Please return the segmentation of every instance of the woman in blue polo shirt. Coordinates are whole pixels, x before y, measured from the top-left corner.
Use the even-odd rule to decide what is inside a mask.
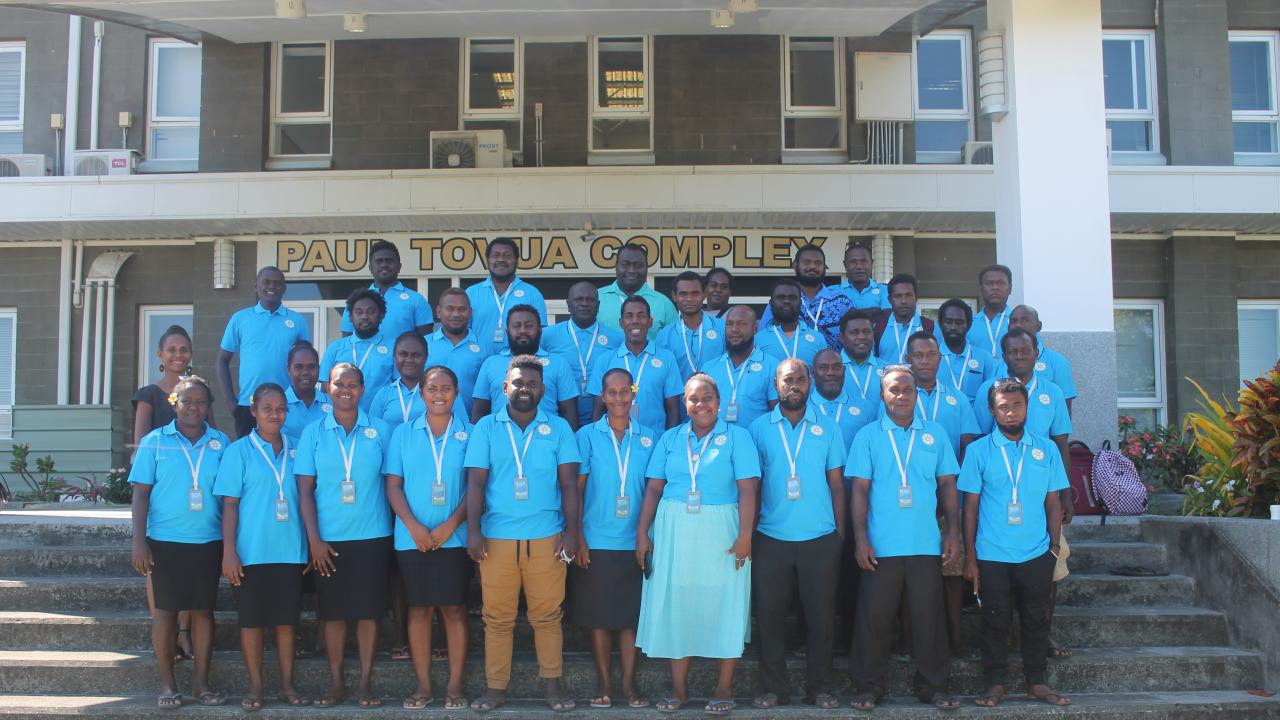
[[[397,376],[389,383],[377,389],[369,408],[369,415],[382,419],[393,432],[399,426],[422,416],[426,411],[420,388],[423,379],[428,350],[423,336],[412,331],[401,334],[396,340],[393,349],[393,360]]]
[[[212,398],[206,381],[193,375],[179,380],[171,397],[177,419],[141,438],[128,481],[132,484],[132,565],[139,573],[150,576],[154,593],[153,642],[161,686],[158,706],[170,708],[182,705],[173,674],[177,616],[180,611],[190,611],[195,663],[191,690],[197,701],[208,706],[225,704],[225,696],[207,687],[213,635],[213,618],[222,552],[220,510],[211,490],[228,440],[226,435],[206,423]]]
[[[287,360],[290,385],[286,390],[287,414],[281,431],[295,447],[306,426],[327,416],[332,410],[328,396],[317,387],[319,368],[319,355],[313,344],[301,339],[290,348]]]
[[[384,465],[388,500],[395,515],[394,543],[408,609],[409,646],[419,686],[403,703],[405,709],[421,709],[433,699],[431,678],[431,624],[438,607],[448,642],[449,674],[445,710],[467,709],[469,703],[463,693],[463,672],[467,652],[468,628],[466,605],[473,569],[466,549],[465,450],[472,431],[471,425],[453,413],[458,393],[458,380],[453,371],[443,366],[433,366],[422,379],[419,400],[425,404],[426,414],[395,429]]]
[[[279,667],[281,700],[296,707],[310,702],[293,689],[294,636],[301,609],[302,579],[307,557],[304,532],[298,510],[297,485],[293,471],[293,455],[297,450],[281,432],[288,408],[284,389],[275,383],[263,383],[252,394],[250,410],[257,427],[246,436],[232,443],[224,454],[214,487],[214,495],[222,499],[222,529],[225,539],[221,571],[233,588],[239,617],[241,643],[250,682],[250,691],[242,700],[241,707],[254,712],[263,706],[262,652],[266,628],[274,626]]]
[[[716,691],[704,711],[721,716],[733,710],[732,680],[749,631],[750,555],[760,471],[758,453],[747,430],[719,419],[720,397],[718,386],[707,374],[697,373],[685,383],[684,396],[689,422],[666,431],[658,442],[648,465],[645,497],[636,532],[636,558],[648,576],[644,584],[636,644],[649,656],[671,658],[673,693],[656,704],[660,711],[675,712],[688,700],[687,678],[692,655],[720,659]]]
[[[387,613],[391,552],[391,516],[381,470],[390,435],[385,422],[368,416],[358,406],[365,390],[362,371],[350,363],[338,363],[332,368],[328,380],[333,411],[328,417],[307,427],[300,438],[294,468],[297,477],[300,511],[307,534],[312,570],[317,573],[318,618],[323,624],[332,685],[327,695],[314,703],[320,706],[336,705],[345,699],[346,689],[343,674],[343,659],[348,621],[356,621],[361,674],[356,696],[360,707],[379,707],[383,700],[373,692],[371,675],[379,622]]]
[[[642,573],[634,558],[637,519],[644,496],[646,470],[658,435],[656,431],[631,422],[630,411],[635,399],[632,375],[624,368],[613,368],[603,374],[601,395],[607,414],[577,431],[576,436],[582,461],[579,468],[581,520],[580,544],[569,580],[569,616],[575,623],[591,629],[592,650],[597,672],[598,693],[590,702],[592,708],[612,707],[611,647],[617,634],[622,671],[622,691],[630,708],[644,707],[649,704],[634,685],[638,652],[634,641],[640,613]]]

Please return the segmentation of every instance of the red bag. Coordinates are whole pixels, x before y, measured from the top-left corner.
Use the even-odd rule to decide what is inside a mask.
[[[1073,504],[1074,515],[1104,515],[1104,509],[1094,490],[1092,478],[1095,455],[1085,443],[1073,440],[1069,445],[1070,465],[1067,469]]]

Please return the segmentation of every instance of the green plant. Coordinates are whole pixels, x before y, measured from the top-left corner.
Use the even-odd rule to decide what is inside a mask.
[[[1238,516],[1243,514],[1249,491],[1243,469],[1236,464],[1235,437],[1231,419],[1235,413],[1226,397],[1218,403],[1195,381],[1188,378],[1202,396],[1198,403],[1202,411],[1187,413],[1186,422],[1193,435],[1193,444],[1200,461],[1198,472],[1187,476],[1188,483],[1183,487],[1184,502],[1183,510],[1186,515]]]
[[[55,463],[51,456],[46,456],[36,459],[36,471],[32,473],[29,466],[31,447],[26,443],[15,443],[11,449],[10,471],[17,474],[27,485],[30,491],[20,495],[25,499],[41,502],[57,502],[62,494],[79,494],[79,489],[66,484],[63,477],[54,475]]]
[[[110,469],[104,485],[105,489],[103,496],[106,501],[117,504],[130,504],[132,499],[132,489],[127,479],[129,474],[129,467]]]
[[[1186,482],[1186,477],[1196,471],[1200,465],[1199,457],[1191,446],[1186,430],[1173,426],[1157,425],[1151,428],[1138,429],[1133,416],[1119,416],[1118,423],[1121,453],[1133,461],[1149,491],[1153,491],[1158,487],[1180,492]]]
[[[1244,383],[1244,387],[1239,391],[1239,410],[1230,417],[1229,422],[1235,435],[1233,466],[1239,468],[1247,479],[1249,490],[1243,506],[1243,514],[1250,516],[1264,516],[1268,514],[1268,506],[1276,502],[1280,492],[1280,364],[1260,377]]]

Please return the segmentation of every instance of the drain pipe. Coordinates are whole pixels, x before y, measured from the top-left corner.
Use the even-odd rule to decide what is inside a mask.
[[[83,296],[82,319],[82,324],[80,336],[81,342],[79,390],[78,398],[81,405],[90,404],[88,394],[89,388],[88,384],[90,357],[90,337],[89,333],[91,325],[93,298],[92,289],[93,281],[88,281],[85,285]]]
[[[98,20],[93,24],[94,42],[92,62],[91,105],[89,149],[98,149],[101,79],[101,67],[105,27],[105,22]]]
[[[63,174],[68,176],[74,175],[74,153],[78,146],[78,129],[80,62],[80,44],[82,32],[82,18],[77,15],[69,15],[65,109],[65,127],[63,135]]]
[[[92,399],[92,404],[101,404],[102,396],[102,370],[103,366],[102,359],[102,354],[104,326],[105,282],[100,280],[96,283],[94,344],[93,348],[94,358],[93,392]]]
[[[107,282],[106,325],[106,335],[103,362],[103,392],[101,400],[102,404],[110,405],[112,382],[115,318],[116,284],[114,277]]]
[[[71,326],[72,306],[71,287],[72,283],[73,241],[65,238],[61,241],[58,301],[58,348],[69,348],[71,344]],[[70,359],[67,352],[58,352],[57,357],[56,404],[66,406],[69,402],[69,373]]]

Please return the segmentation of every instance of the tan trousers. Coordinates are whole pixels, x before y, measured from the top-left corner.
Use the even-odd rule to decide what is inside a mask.
[[[488,539],[488,556],[479,563],[485,628],[485,669],[488,688],[506,690],[510,681],[514,629],[522,587],[526,598],[528,622],[532,625],[540,678],[559,678],[562,674],[563,655],[562,614],[567,566],[556,557],[555,550],[560,538],[559,534],[537,540],[510,540]]]

